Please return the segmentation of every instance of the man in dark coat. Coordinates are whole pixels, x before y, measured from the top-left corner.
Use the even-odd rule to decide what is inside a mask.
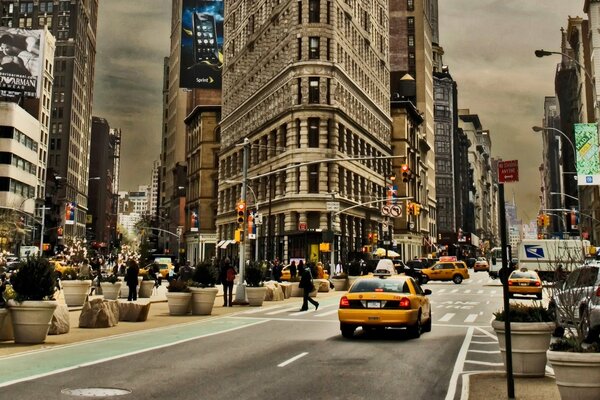
[[[307,267],[303,268],[303,273],[302,271],[301,279],[298,287],[303,289],[303,303],[302,307],[300,311],[308,311],[308,301],[315,306],[315,310],[317,310],[319,306],[319,303],[311,298],[309,297],[310,293],[314,290],[314,286],[311,272],[311,268],[307,266]]]
[[[137,301],[137,290],[139,270],[139,266],[135,260],[128,260],[128,267],[126,272],[125,279],[126,283],[129,288],[128,301]]]

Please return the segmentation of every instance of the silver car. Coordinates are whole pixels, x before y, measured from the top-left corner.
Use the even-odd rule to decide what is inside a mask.
[[[589,321],[589,326],[587,328],[586,342],[600,342],[600,264],[587,264],[576,269],[569,274],[558,290],[554,293],[548,308],[556,313],[557,321],[558,325],[563,328],[573,326]],[[588,318],[582,318],[582,316],[588,316]]]

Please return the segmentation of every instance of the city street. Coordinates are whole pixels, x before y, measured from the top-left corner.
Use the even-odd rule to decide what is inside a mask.
[[[260,309],[243,309],[227,316],[210,318],[204,320],[0,358],[0,397],[8,396],[12,399],[55,399],[72,398],[60,392],[67,389],[90,388],[119,388],[132,392],[125,397],[140,399],[233,398],[256,399],[275,396],[356,399],[365,397],[399,399],[461,399],[463,373],[503,369],[496,341],[490,327],[493,312],[501,307],[501,288],[496,281],[490,281],[485,272],[479,272],[459,286],[449,282],[431,282],[425,286],[431,289],[434,323],[432,332],[423,334],[420,339],[408,339],[402,330],[368,334],[358,330],[353,340],[343,339],[339,333],[337,314],[338,294],[322,296],[318,312],[298,313],[299,303],[290,304],[265,303]]]

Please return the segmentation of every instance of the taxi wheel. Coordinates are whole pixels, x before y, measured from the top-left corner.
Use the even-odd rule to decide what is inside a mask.
[[[421,322],[421,314],[420,310],[416,321],[416,322],[413,326],[407,327],[407,330],[411,338],[419,338],[421,334],[422,329]]]
[[[542,294],[540,293],[541,294],[536,294],[537,299],[540,300],[542,299]]]
[[[345,324],[341,324],[340,329],[341,329],[341,333],[344,338],[353,338],[355,327],[350,325]]]
[[[431,312],[430,310],[428,320],[423,326],[423,332],[431,332],[432,326],[432,321]]]
[[[452,279],[455,284],[461,284],[463,280],[462,276],[457,274],[457,275],[454,276],[453,279]]]

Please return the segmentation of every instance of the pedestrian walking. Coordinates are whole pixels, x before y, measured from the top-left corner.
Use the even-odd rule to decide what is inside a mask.
[[[236,275],[235,269],[231,263],[229,258],[226,258],[223,263],[220,270],[220,280],[223,286],[223,291],[224,307],[232,307],[233,288]]]
[[[303,289],[303,302],[302,307],[300,311],[308,311],[308,301],[315,306],[315,310],[317,310],[319,306],[319,303],[311,298],[310,297],[310,293],[315,289],[314,284],[312,279],[311,268],[308,267],[304,268],[302,273],[300,282],[298,287]]]
[[[138,282],[139,266],[135,260],[132,259],[127,262],[128,265],[126,273],[125,278],[126,283],[129,289],[128,297],[128,301],[137,301],[137,288]]]
[[[295,261],[292,261],[289,267],[290,273],[290,278],[295,278],[297,274],[297,269]]]
[[[282,271],[282,267],[278,259],[275,259],[273,262],[272,275],[273,273],[273,279],[278,282],[281,282]]]
[[[194,270],[191,266],[191,265],[190,261],[186,261],[186,262],[179,270],[179,275],[178,279],[182,281],[185,281],[192,280],[192,278]]]
[[[316,266],[317,272],[317,279],[324,279],[324,270],[322,262],[318,262]]]

